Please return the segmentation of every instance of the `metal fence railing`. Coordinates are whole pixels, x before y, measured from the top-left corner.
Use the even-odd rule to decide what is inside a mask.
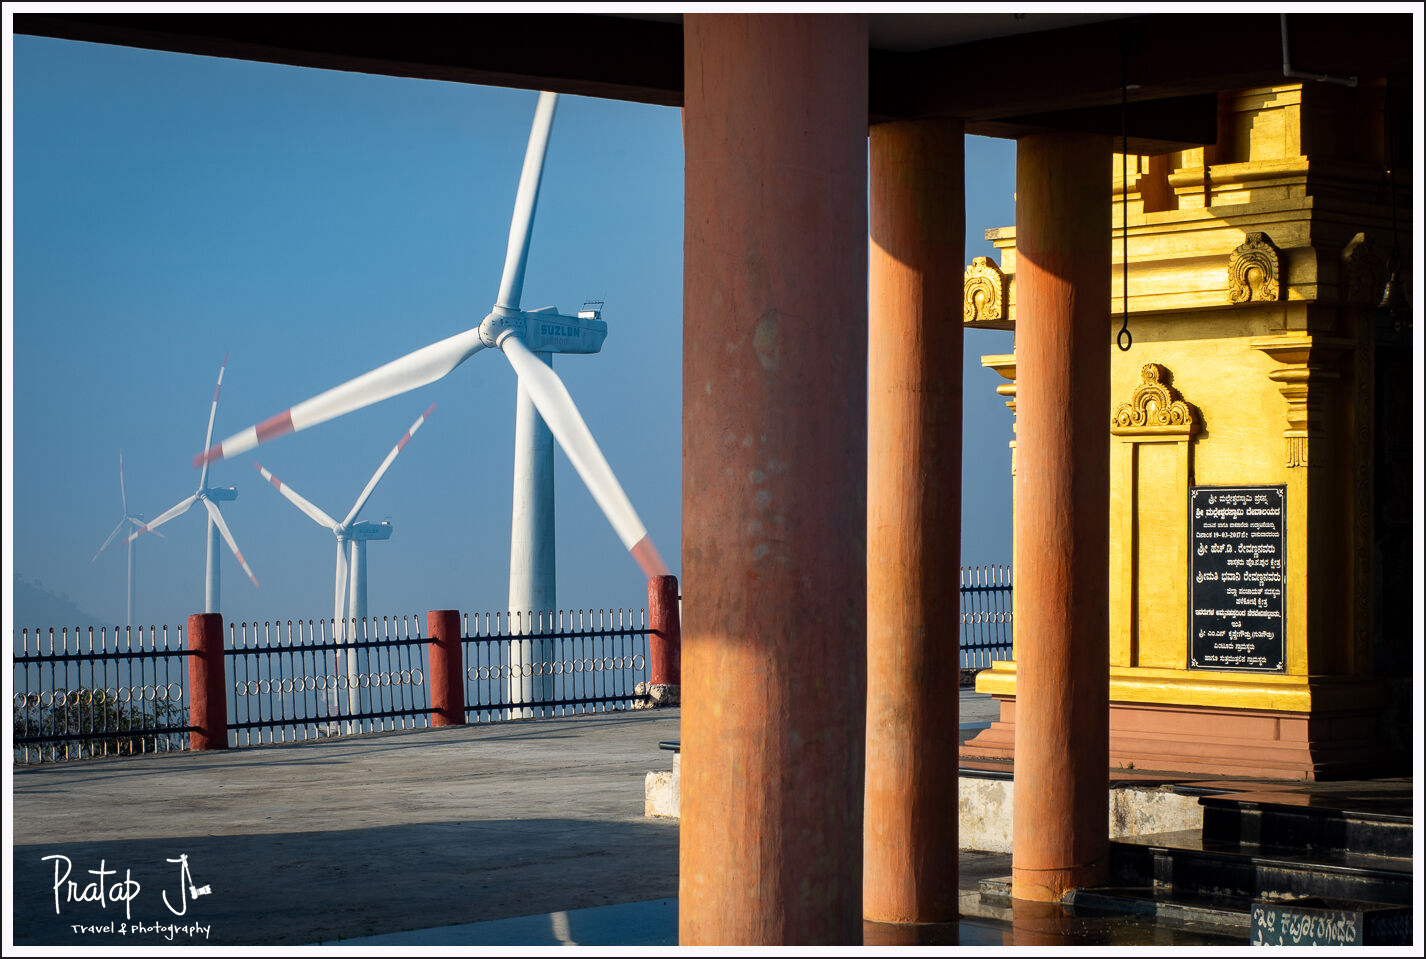
[[[429,727],[431,720],[428,637],[422,635],[420,616],[371,618],[338,625],[331,620],[228,623],[223,648],[223,671],[229,746],[244,747],[378,731]],[[186,643],[183,629],[22,630],[15,640],[13,762],[23,764],[189,748],[190,698]],[[467,721],[481,722],[629,708],[639,696],[634,687],[650,678],[646,610],[572,610],[537,618],[529,632],[522,617],[490,614],[463,617],[462,628]]]
[[[421,636],[419,616],[352,620],[338,637],[332,620],[229,624],[225,649],[230,745],[247,746],[297,741],[354,733],[423,727],[429,724],[426,639]]]
[[[960,630],[962,667],[968,669],[988,668],[993,660],[1010,660],[1013,654],[1013,628],[1011,567],[1007,565],[989,565],[980,567],[962,567],[960,591]]]
[[[15,763],[21,764],[115,755],[130,755],[186,748],[188,739],[187,652],[182,629],[112,628],[21,630],[13,659],[12,740]]]
[[[228,623],[222,658],[229,745],[242,747],[397,729],[424,728],[432,723],[429,647],[420,616],[355,619],[337,637],[333,620]],[[183,628],[21,630],[15,638],[12,746],[15,764],[188,749],[192,731],[187,647]],[[645,609],[567,611],[529,619],[496,613],[465,615],[460,626],[466,721],[480,722],[625,709],[646,698],[639,685],[650,681],[650,623]],[[976,669],[1013,656],[1012,589],[1008,565],[962,568],[959,623],[962,668]]]
[[[649,679],[648,622],[644,609],[565,611],[528,618],[495,614],[464,618],[462,625],[466,686],[466,720],[485,722],[506,718],[566,715],[631,707],[636,697],[635,686]]]

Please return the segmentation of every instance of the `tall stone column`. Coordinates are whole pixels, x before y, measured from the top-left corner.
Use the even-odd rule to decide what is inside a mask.
[[[1070,888],[1104,882],[1108,864],[1108,506],[1110,299],[1110,225],[1111,147],[1108,137],[1082,134],[1045,134],[1021,138],[1017,150],[1017,440],[1015,486],[1016,517],[1018,678],[1015,752],[1013,897],[1028,900],[1059,900]]]
[[[958,916],[958,778],[959,634],[957,628],[960,553],[963,285],[959,265],[964,253],[964,127],[960,121],[890,123],[873,127],[870,136],[870,249],[867,558],[867,722],[863,914],[867,919],[892,923],[952,922]]]
[[[686,15],[685,20],[685,200],[683,466],[683,672],[680,942],[685,945],[860,944],[865,712],[865,575],[867,214],[867,27],[864,15]]]

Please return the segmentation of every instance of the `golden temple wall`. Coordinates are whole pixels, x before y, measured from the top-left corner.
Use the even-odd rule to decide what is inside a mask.
[[[1115,156],[1114,273],[1105,340],[1112,340],[1123,318],[1123,224],[1127,210],[1130,351],[1111,350],[1111,405],[1104,422],[1111,433],[1110,660],[1114,758],[1135,766],[1294,776],[1322,774],[1372,747],[1374,718],[1386,696],[1372,665],[1374,318],[1394,241],[1409,264],[1409,223],[1394,234],[1382,139],[1382,92],[1293,84],[1221,96],[1218,145],[1157,157],[1128,157],[1126,179]],[[1258,576],[1258,602],[1280,603],[1284,653],[1280,668],[1195,668],[1190,653],[1190,550],[1195,547],[1188,500],[1194,487],[1282,487],[1285,533],[1281,598]],[[1015,316],[1015,230],[987,230],[1002,262],[978,260],[967,269],[966,325],[1013,329]],[[976,688],[1010,700],[1016,687],[1013,660],[981,673]],[[969,745],[969,755],[1008,755],[1013,706],[1001,725]],[[1000,388],[1014,409],[1014,356],[983,358],[1010,382]],[[1398,209],[1411,207],[1399,176]],[[1173,732],[1195,717],[1202,731]],[[1214,738],[1240,741],[1215,752]],[[1016,591],[1016,606],[1035,600]]]

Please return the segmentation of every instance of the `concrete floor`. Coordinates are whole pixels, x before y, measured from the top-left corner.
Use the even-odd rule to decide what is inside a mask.
[[[17,769],[13,780],[14,943],[79,947],[167,942],[167,932],[133,934],[132,926],[204,925],[208,931],[178,932],[173,944],[298,944],[677,896],[678,823],[643,818],[643,775],[666,760],[656,743],[679,736],[677,709],[378,734],[275,747],[92,760]],[[131,903],[82,899],[102,862],[107,887],[131,877],[141,887]],[[167,861],[186,854],[193,886],[211,886],[211,894],[180,904],[178,865]],[[55,899],[55,869],[65,863],[46,856],[68,856],[72,872]],[[111,925],[110,932],[74,931],[73,927]]]
[[[669,709],[390,733],[239,750],[103,759],[15,769],[13,780],[13,940],[16,945],[52,945],[81,950],[114,945],[296,945],[362,939],[369,945],[675,944],[679,822],[643,817],[644,774],[671,762],[656,744],[679,737],[679,710]],[[1144,919],[1025,916],[977,903],[979,880],[1010,874],[1010,856],[962,851],[962,923],[910,929],[867,925],[867,944],[1230,944],[1232,940],[1160,928]],[[996,713],[990,699],[962,690],[962,726],[988,722]],[[187,856],[189,895],[180,893],[179,857]],[[90,885],[104,869],[104,901]]]

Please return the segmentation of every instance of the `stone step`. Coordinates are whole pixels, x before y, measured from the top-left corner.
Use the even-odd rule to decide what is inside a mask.
[[[1106,887],[1072,890],[1064,901],[1077,912],[1138,915],[1152,917],[1155,921],[1185,927],[1206,927],[1248,936],[1251,920],[1251,901],[1229,897],[1197,896],[1151,886],[1137,887]]]
[[[1352,797],[1349,801],[1325,805],[1302,802],[1285,802],[1277,795],[1230,794],[1202,797],[1204,839],[1216,843],[1245,843],[1269,849],[1288,849],[1317,852],[1367,853],[1382,856],[1409,858],[1413,852],[1413,825],[1411,816],[1384,809],[1373,809],[1370,797]]]
[[[1170,891],[1176,896],[1206,897],[1250,900],[1310,897],[1409,906],[1413,887],[1412,859],[1336,850],[1291,850],[1248,843],[1214,841],[1191,829],[1181,832],[1120,838],[1111,842],[1111,884],[1120,887],[1151,887]]]

